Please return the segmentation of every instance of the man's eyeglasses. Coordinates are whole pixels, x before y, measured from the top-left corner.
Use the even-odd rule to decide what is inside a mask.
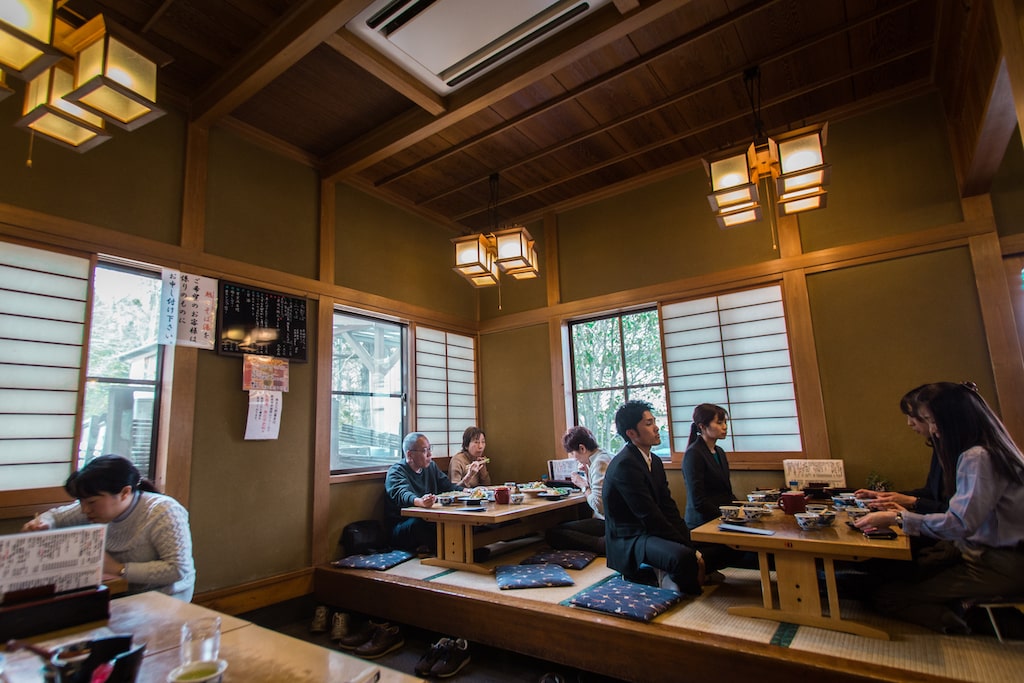
[[[421,449],[409,449],[410,451],[415,452],[431,453],[432,452],[432,448],[428,447],[429,448]]]

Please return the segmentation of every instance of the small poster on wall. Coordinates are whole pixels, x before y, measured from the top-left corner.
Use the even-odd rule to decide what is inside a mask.
[[[289,360],[264,356],[246,355],[243,359],[243,390],[265,390],[283,392],[287,392],[289,384]]]
[[[278,391],[254,390],[249,392],[249,407],[244,440],[272,440],[278,438],[280,424],[282,404],[282,393]]]

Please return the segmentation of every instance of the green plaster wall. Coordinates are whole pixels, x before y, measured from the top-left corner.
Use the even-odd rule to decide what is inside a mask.
[[[205,252],[304,277],[318,278],[319,220],[319,179],[314,170],[247,143],[229,133],[214,128],[209,137],[209,163],[206,205]]]
[[[290,363],[288,393],[284,393],[279,437],[275,440],[244,441],[249,394],[241,389],[242,358],[199,351],[189,511],[197,570],[197,592],[212,590],[307,567],[311,556],[310,515],[312,500],[312,458],[314,450],[314,366],[309,363]],[[316,305],[310,302],[309,340],[316,341]],[[310,358],[317,354],[311,342]]]
[[[336,196],[336,255],[335,278],[336,284],[475,320],[477,303],[475,290],[452,270],[454,251],[449,239],[454,235],[437,225],[350,187],[338,184]]]
[[[832,457],[845,460],[848,484],[861,487],[870,471],[875,469],[903,490],[923,486],[931,451],[907,426],[897,404],[905,392],[926,382],[974,380],[996,410],[994,383],[968,249],[960,248],[810,275],[807,282]]]

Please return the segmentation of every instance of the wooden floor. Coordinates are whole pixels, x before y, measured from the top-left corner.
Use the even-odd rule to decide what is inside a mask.
[[[586,587],[614,575],[600,558],[582,571],[568,570],[576,584],[571,587],[500,591],[492,576],[427,567],[414,559],[386,571],[317,568],[314,581],[316,599],[322,603],[460,637],[491,646],[630,681],[752,679],[764,683],[799,680],[808,675],[835,683],[858,681],[937,681],[1018,682],[1024,679],[1024,642],[1012,641],[1002,645],[990,636],[943,636],[915,626],[882,619],[855,601],[842,601],[843,613],[894,633],[893,640],[887,641],[727,614],[728,605],[760,603],[759,579],[756,571],[728,569],[726,584],[709,588],[698,599],[688,599],[646,624],[569,606],[566,600]],[[490,565],[515,564],[537,548],[523,548],[491,560]]]

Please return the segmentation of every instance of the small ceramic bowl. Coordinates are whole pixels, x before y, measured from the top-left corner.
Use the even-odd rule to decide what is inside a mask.
[[[727,520],[731,520],[739,517],[741,508],[738,506],[720,506],[719,509],[722,519]]]
[[[806,530],[816,530],[819,526],[819,515],[815,513],[801,512],[803,513],[796,513],[794,516],[801,529]]]
[[[820,513],[828,509],[827,505],[821,504],[806,504],[806,512],[813,513]]]
[[[510,504],[518,505],[523,503],[525,499],[525,494],[521,493],[514,493],[510,495]]]
[[[818,513],[818,520],[819,526],[823,527],[832,526],[836,519],[837,515],[835,511],[830,510],[826,510]]]
[[[872,511],[864,508],[855,508],[847,507],[846,510],[848,516],[850,520],[856,520],[869,514]]]

